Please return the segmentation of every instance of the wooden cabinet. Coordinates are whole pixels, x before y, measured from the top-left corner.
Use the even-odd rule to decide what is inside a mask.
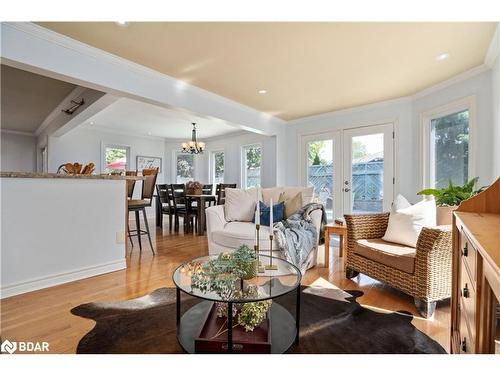
[[[453,222],[453,265],[452,298],[451,347],[452,353],[468,354],[473,353],[494,353],[499,350],[500,316],[500,271],[499,267],[500,259],[500,178],[485,191],[461,204],[454,213]]]

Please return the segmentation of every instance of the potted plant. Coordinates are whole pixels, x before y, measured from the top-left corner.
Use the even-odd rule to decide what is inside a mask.
[[[202,195],[203,191],[203,186],[200,182],[196,181],[189,181],[186,185],[186,190],[187,194],[196,195]]]
[[[476,177],[464,183],[462,186],[454,185],[450,179],[447,188],[437,189],[433,189],[431,188],[425,189],[417,193],[419,195],[431,195],[435,197],[437,208],[437,214],[436,221],[438,225],[446,225],[451,224],[452,216],[452,211],[455,210],[462,201],[470,198],[483,191],[486,187],[482,187],[478,189],[474,189],[475,186],[479,178]]]

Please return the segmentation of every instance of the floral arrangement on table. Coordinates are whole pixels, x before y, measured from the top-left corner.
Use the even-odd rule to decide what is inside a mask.
[[[245,245],[241,245],[238,249],[231,253],[222,253],[216,258],[203,263],[197,272],[193,273],[191,277],[191,286],[203,292],[211,291],[217,293],[223,300],[250,298],[257,295],[259,288],[255,285],[249,285],[242,289],[237,286],[241,285],[238,281],[251,279],[256,276],[258,263],[255,251]],[[232,316],[237,317],[235,326],[240,325],[247,331],[252,331],[263,322],[272,303],[272,300],[253,302],[237,304],[233,304]],[[217,316],[222,317],[227,317],[227,303],[216,302]],[[223,325],[216,336],[223,333],[224,326]]]
[[[201,195],[203,191],[203,184],[197,181],[190,181],[186,183],[186,192],[189,194],[197,195]]]

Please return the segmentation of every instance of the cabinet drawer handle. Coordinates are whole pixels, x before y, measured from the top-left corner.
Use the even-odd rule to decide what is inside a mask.
[[[466,338],[463,338],[462,342],[461,340],[461,350],[464,352],[466,352],[467,348],[466,343]]]
[[[464,298],[469,298],[470,296],[469,290],[467,284],[468,283],[466,283],[462,291],[462,294]]]
[[[462,251],[462,256],[467,257],[468,255],[468,246],[467,242],[466,242]]]

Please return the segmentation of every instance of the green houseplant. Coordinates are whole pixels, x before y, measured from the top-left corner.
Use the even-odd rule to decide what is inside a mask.
[[[487,187],[474,188],[479,178],[475,177],[461,185],[454,185],[450,179],[447,188],[438,189],[428,188],[416,193],[419,195],[431,195],[435,197],[437,208],[437,225],[451,224],[451,212],[464,200],[468,199],[481,192]]]
[[[202,264],[200,268],[191,277],[191,286],[202,291],[210,291],[216,293],[225,300],[232,298],[240,298],[243,296],[250,296],[258,292],[258,285],[249,285],[244,290],[237,287],[239,279],[247,280],[257,276],[258,261],[254,250],[245,245],[241,245],[240,247],[231,253],[222,253]],[[267,312],[272,304],[272,300],[264,300],[266,301],[251,302],[233,305],[232,315],[237,317],[237,324],[234,326],[241,325],[247,331],[252,331],[255,327],[259,326],[266,316]],[[227,304],[222,302],[216,302],[217,314],[220,318],[228,315]],[[214,338],[227,331],[227,327],[222,325]]]

